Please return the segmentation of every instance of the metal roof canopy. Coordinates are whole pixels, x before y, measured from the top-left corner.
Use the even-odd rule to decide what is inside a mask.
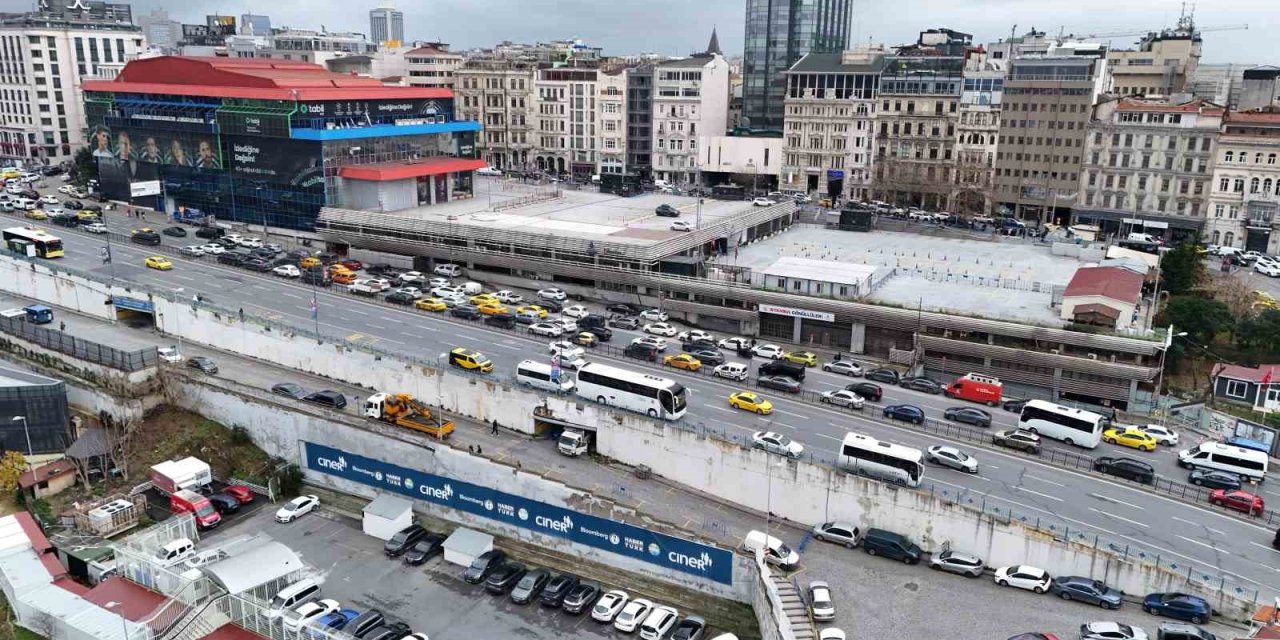
[[[204,568],[205,574],[214,582],[231,594],[239,594],[302,570],[305,566],[295,552],[281,542],[272,541],[223,561],[211,564]]]
[[[492,546],[494,536],[460,526],[446,539],[443,545],[445,549],[458,552],[473,557],[478,556]]]
[[[866,283],[880,267],[865,264],[789,257],[782,257],[758,272],[769,276],[853,285],[860,285]]]
[[[402,516],[403,513],[412,509],[412,502],[406,499],[401,498],[386,494],[379,496],[367,504],[363,509],[363,513],[372,515],[389,520],[395,520]]]

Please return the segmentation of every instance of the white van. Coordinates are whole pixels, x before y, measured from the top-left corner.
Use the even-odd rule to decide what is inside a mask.
[[[193,553],[195,546],[194,542],[187,538],[180,538],[171,541],[162,546],[157,552],[155,556],[155,561],[162,566],[169,567],[177,564],[185,559]]]
[[[1132,241],[1142,242],[1155,244],[1159,244],[1161,241],[1151,234],[1141,233],[1129,233],[1127,239],[1127,240]]]
[[[269,620],[278,618],[305,602],[315,599],[320,595],[321,589],[320,584],[310,578],[304,578],[279,591],[266,608],[261,610],[262,615]]]
[[[558,382],[552,381],[551,376],[551,367],[549,363],[530,360],[524,360],[517,365],[516,376],[517,381],[535,388],[558,393],[568,393],[573,391],[576,385],[572,376],[562,370]]]
[[[483,292],[483,288],[481,284],[476,282],[467,282],[462,285],[462,290],[465,295],[470,296],[478,295]]]
[[[1178,464],[1185,468],[1197,468],[1223,471],[1236,474],[1244,481],[1252,480],[1263,481],[1268,467],[1269,460],[1267,454],[1260,451],[1214,442],[1206,442],[1178,453]]]
[[[767,562],[788,571],[798,568],[800,560],[798,554],[777,538],[768,535],[760,531],[752,530],[745,537],[742,549],[754,555],[758,549],[764,548],[764,557]]]

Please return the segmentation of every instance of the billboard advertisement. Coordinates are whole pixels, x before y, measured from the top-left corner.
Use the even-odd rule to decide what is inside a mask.
[[[407,98],[390,100],[346,100],[302,103],[299,116],[334,117],[361,117],[368,116],[372,118],[387,116],[424,118],[430,120],[438,116],[449,116],[451,100],[428,98]]]
[[[287,185],[294,189],[322,193],[324,189],[324,179],[319,142],[273,139],[248,136],[223,136],[230,162],[229,168],[237,180],[256,181],[278,185]]]
[[[134,198],[159,195],[161,193],[160,180],[147,180],[149,181],[135,182],[130,183],[131,197]]]
[[[663,568],[697,576],[723,584],[732,584],[732,553],[727,550],[651,531],[638,527],[509,494],[492,489],[387,463],[311,442],[304,442],[307,469],[497,521],[643,561]]]
[[[137,127],[110,128],[104,125],[96,126],[91,135],[91,145],[94,157],[100,159],[112,159],[128,164],[131,177],[138,179],[154,179],[158,174],[158,168],[138,166],[165,164],[217,169],[224,166],[216,134],[209,131],[210,126],[195,117],[187,121],[174,120],[169,122],[183,122],[192,126],[193,131],[157,130],[162,127],[148,127],[142,123]],[[150,172],[149,176],[140,176],[138,172]]]

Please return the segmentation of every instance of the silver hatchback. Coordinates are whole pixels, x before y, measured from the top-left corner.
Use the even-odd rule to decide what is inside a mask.
[[[948,550],[931,556],[929,564],[931,569],[964,575],[968,577],[978,577],[983,573],[985,566],[983,560],[973,555],[960,553]]]

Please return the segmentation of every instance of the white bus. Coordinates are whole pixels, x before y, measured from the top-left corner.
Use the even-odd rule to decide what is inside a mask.
[[[844,439],[838,456],[837,465],[845,471],[915,488],[920,484],[924,472],[923,455],[920,450],[901,445],[880,441],[865,435],[849,432]]]
[[[575,386],[573,376],[562,369],[556,380],[552,380],[552,368],[549,363],[530,360],[524,360],[517,365],[516,378],[518,382],[535,388],[558,393],[567,393],[572,391]]]
[[[1268,454],[1259,451],[1217,442],[1206,442],[1178,453],[1178,464],[1185,468],[1199,468],[1223,471],[1237,475],[1244,481],[1263,481],[1268,467]]]
[[[631,371],[599,363],[590,363],[579,368],[577,376],[577,395],[582,398],[667,420],[677,420],[685,416],[687,405],[687,391],[684,386],[670,379]]]
[[[1096,448],[1100,441],[1102,432],[1109,426],[1109,419],[1099,414],[1039,400],[1031,400],[1023,407],[1018,427],[1025,430],[1062,441],[1067,444],[1090,448]]]

